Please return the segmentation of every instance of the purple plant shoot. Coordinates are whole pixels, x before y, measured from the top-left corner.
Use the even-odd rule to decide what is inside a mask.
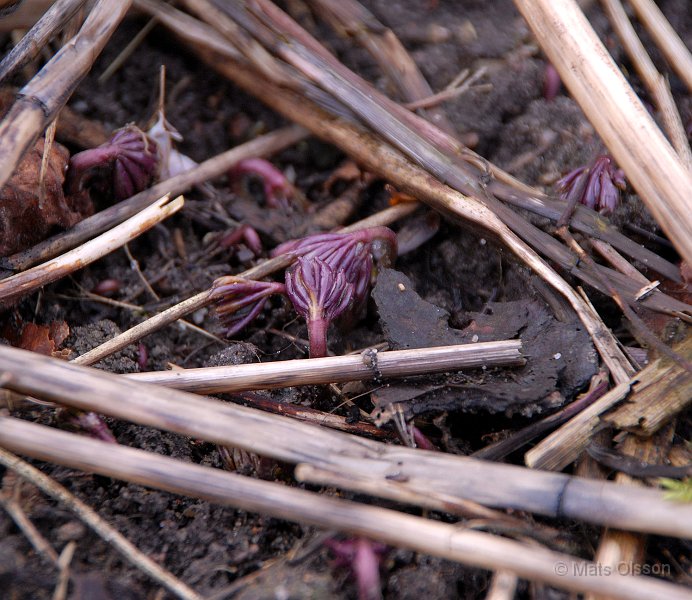
[[[210,297],[215,302],[217,315],[226,328],[226,335],[231,337],[240,331],[259,315],[271,295],[286,293],[284,284],[276,282],[270,282],[251,280],[235,276],[227,276],[216,279],[212,286]]]
[[[615,167],[611,158],[606,155],[599,155],[590,166],[582,166],[572,171],[558,181],[556,185],[561,198],[569,202],[577,196],[576,201],[606,216],[612,214],[619,204],[620,196],[619,192],[627,187],[623,171]]]
[[[352,572],[356,579],[359,600],[380,600],[382,597],[380,575],[380,563],[387,548],[384,544],[373,542],[365,538],[359,537],[346,540],[330,540],[325,542],[336,557],[334,567],[348,567]]]
[[[301,257],[298,262],[286,272],[286,292],[297,312],[307,320],[311,358],[327,356],[327,333],[330,323],[349,308],[354,298],[354,285],[348,282],[343,270],[336,271],[326,262],[318,258]]]
[[[253,175],[261,179],[263,183],[264,193],[267,206],[271,208],[287,208],[289,205],[289,200],[293,195],[293,187],[286,178],[283,173],[268,161],[260,158],[252,158],[240,161],[229,170],[229,179],[236,180],[248,175]]]
[[[290,254],[308,259],[318,258],[336,271],[343,271],[348,283],[353,284],[354,305],[360,304],[365,300],[371,279],[374,254],[379,263],[387,265],[394,263],[397,253],[397,239],[393,231],[386,227],[375,227],[348,233],[333,233],[319,234],[283,243],[272,252],[272,256],[283,254]]]
[[[71,194],[80,190],[95,168],[110,168],[113,195],[118,200],[123,200],[145,189],[157,175],[159,167],[159,154],[157,144],[147,136],[144,132],[134,125],[129,125],[115,132],[108,142],[98,147],[75,154],[70,161],[67,179],[67,189]]]

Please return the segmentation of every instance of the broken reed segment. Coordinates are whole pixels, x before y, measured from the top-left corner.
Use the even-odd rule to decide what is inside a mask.
[[[0,189],[5,185],[28,149],[33,145],[49,123],[53,121],[60,110],[66,103],[81,80],[89,71],[108,40],[132,4],[132,0],[98,0],[78,33],[65,45],[54,56],[29,83],[20,90],[17,100],[0,123]]]
[[[7,306],[23,296],[36,290],[90,264],[132,240],[181,209],[185,203],[182,195],[169,202],[169,196],[165,195],[157,201],[126,221],[103,234],[53,260],[0,281],[0,306]]]
[[[544,582],[559,588],[628,600],[659,598],[686,600],[689,596],[687,588],[647,577],[614,574],[600,575],[597,564],[565,554],[481,532],[465,530],[457,525],[434,521],[391,510],[330,497],[272,482],[258,480],[124,446],[116,446],[8,417],[0,417],[0,444],[12,451],[74,468],[220,504],[327,529],[333,529],[452,560],[483,569],[507,569],[526,579]]]
[[[0,372],[5,372],[4,387],[15,392],[173,432],[225,446],[232,446],[292,464],[304,463],[376,482],[396,480],[397,487],[377,489],[377,496],[403,502],[407,496],[397,491],[412,489],[421,492],[432,489],[452,497],[469,499],[489,506],[528,511],[550,517],[569,518],[630,530],[679,537],[692,537],[692,505],[667,502],[661,490],[639,489],[516,466],[488,462],[461,456],[388,445],[211,398],[137,382],[118,375],[76,365],[15,348],[0,346]],[[420,506],[426,506],[423,492]]]
[[[602,418],[604,422],[619,429],[625,429],[638,435],[649,436],[655,433],[659,428],[692,403],[692,375],[678,364],[666,358],[660,358],[639,373],[632,387],[632,391],[626,402]],[[687,357],[692,357],[692,336],[688,336],[686,340],[673,347],[678,354]]]
[[[371,349],[356,355],[305,359],[253,364],[128,374],[123,376],[135,381],[160,385],[197,393],[227,393],[304,385],[339,383],[357,380],[404,377],[472,368],[503,366],[518,366],[525,363],[520,339],[428,348],[381,352]]]
[[[589,443],[592,435],[603,423],[624,427],[628,419],[633,432],[649,435],[689,404],[692,385],[692,375],[677,363],[664,356],[658,359],[625,381],[618,384],[599,399],[535,446],[525,454],[525,464],[531,468],[560,470],[576,460]],[[685,341],[673,347],[674,351],[689,360],[692,350],[692,336]],[[625,398],[629,401],[607,417],[600,416]],[[636,426],[640,417],[652,421],[641,421],[641,429]],[[630,405],[630,398],[634,399],[634,404]],[[637,390],[633,396],[630,390]]]
[[[648,31],[672,68],[685,83],[690,91],[692,91],[692,55],[690,51],[658,7],[652,0],[628,0],[629,4],[633,7],[640,21]]]

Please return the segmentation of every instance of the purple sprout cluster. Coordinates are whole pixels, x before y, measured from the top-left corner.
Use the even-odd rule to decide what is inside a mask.
[[[557,188],[561,198],[569,202],[573,200],[601,213],[605,216],[612,214],[619,205],[620,197],[620,191],[626,188],[624,172],[616,167],[610,157],[606,155],[599,155],[591,165],[578,167],[557,181]]]
[[[97,168],[109,168],[111,172],[113,194],[117,200],[123,200],[145,189],[157,175],[160,162],[158,147],[143,131],[134,125],[128,125],[114,133],[110,140],[98,147],[80,152],[71,157],[68,173],[68,189],[73,193],[82,189],[90,174]]]
[[[373,253],[380,252],[392,262],[396,255],[396,235],[387,227],[375,227],[350,233],[337,233],[319,234],[283,243],[272,252],[274,256],[289,254],[295,256],[297,260],[286,272],[285,284],[247,280],[236,277],[224,277],[217,280],[212,287],[212,296],[217,304],[217,313],[226,326],[229,336],[237,333],[259,314],[272,294],[283,293],[290,299],[296,311],[307,320],[311,357],[327,356],[327,333],[330,323],[342,315],[361,306],[365,301],[370,284],[373,270]]]

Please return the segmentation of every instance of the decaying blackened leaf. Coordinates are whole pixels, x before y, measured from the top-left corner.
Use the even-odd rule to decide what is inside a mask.
[[[65,197],[63,190],[64,175],[69,158],[68,150],[57,143],[53,143],[48,156],[47,167],[43,184],[43,195],[40,190],[40,177],[44,146],[44,139],[39,139],[32,150],[25,156],[10,179],[0,192],[0,256],[5,256],[26,249],[45,238],[56,228],[68,228],[93,213],[93,205],[87,193],[80,193]]]
[[[392,393],[385,388],[372,396],[384,412],[393,403],[398,403],[408,418],[421,414],[444,410],[485,411],[529,414],[540,413],[561,404],[589,382],[597,367],[597,356],[588,334],[575,316],[568,322],[558,321],[545,306],[534,300],[489,303],[483,313],[470,313],[466,315],[469,325],[462,330],[451,328],[448,323],[449,314],[443,309],[421,299],[406,276],[392,269],[382,269],[373,293],[384,333],[393,348],[399,349],[470,343],[515,338],[522,338],[527,364],[520,368],[484,370],[436,376],[394,388]]]

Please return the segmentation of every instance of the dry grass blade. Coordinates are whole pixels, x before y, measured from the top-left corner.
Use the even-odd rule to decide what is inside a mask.
[[[90,527],[103,539],[110,544],[135,566],[159,583],[177,597],[186,600],[201,600],[201,596],[194,591],[139,550],[128,540],[106,522],[92,509],[51,478],[13,454],[0,447],[0,464],[14,471],[19,475],[65,506]]]
[[[47,43],[77,12],[87,0],[57,0],[25,35],[22,39],[5,57],[0,64],[0,82],[17,69],[28,63],[44,48]]]
[[[692,263],[692,222],[689,217],[689,191],[692,187],[692,173],[688,171],[656,125],[611,58],[574,0],[514,0],[517,6],[565,83],[648,208],[683,258]]]
[[[486,366],[519,365],[524,363],[519,339],[463,345],[382,352],[367,350],[358,355],[319,358],[172,371],[127,374],[130,379],[198,393],[225,393],[301,385],[337,383],[355,380],[402,377]]]
[[[396,489],[424,491],[431,489],[448,496],[468,499],[487,505],[525,510],[548,516],[573,518],[620,528],[680,537],[692,537],[692,505],[667,502],[660,491],[644,489],[635,491],[607,482],[594,482],[561,474],[487,462],[459,456],[391,446],[189,393],[135,382],[126,378],[13,348],[0,346],[0,369],[7,373],[5,387],[9,390],[73,407],[168,430],[222,445],[235,447],[290,463],[303,463],[376,482],[396,479],[399,489],[383,488],[377,493],[383,497],[405,501],[406,495],[399,496]]]
[[[165,194],[176,195],[184,192],[193,186],[224,174],[236,163],[247,158],[264,157],[281,150],[305,138],[308,132],[298,126],[289,126],[259,137],[207,160],[191,170],[161,182],[126,200],[104,210],[82,221],[66,232],[38,244],[29,250],[1,259],[1,267],[14,270],[22,270],[62,253],[124,221],[151,204]]]
[[[170,216],[174,214],[183,207],[184,201],[182,195],[170,202],[167,195],[110,231],[51,261],[0,281],[0,305],[8,306],[23,296],[59,279],[95,261],[127,243]]]
[[[252,479],[122,446],[116,446],[5,417],[0,419],[0,443],[11,449],[34,457],[176,493],[205,499],[218,503],[329,529],[335,529],[457,561],[480,568],[509,570],[524,578],[549,583],[560,588],[595,593],[628,600],[658,597],[674,600],[682,600],[688,597],[687,589],[650,578],[613,575],[583,577],[578,573],[594,573],[597,566],[588,561],[484,533],[465,530],[455,525],[428,520],[390,510],[327,497],[278,484]],[[565,566],[564,573],[558,566]]]
[[[673,146],[688,170],[692,171],[692,153],[683,124],[666,80],[657,70],[629,20],[622,5],[619,0],[601,0],[613,27],[624,46],[637,71],[654,99],[660,111],[664,127]]]
[[[643,23],[670,64],[692,92],[692,55],[689,50],[655,3],[651,0],[628,0],[638,14],[639,20]]]
[[[35,142],[48,124],[55,119],[59,111],[65,104],[80,81],[87,73],[117,26],[130,7],[132,0],[99,0],[92,10],[78,34],[63,47],[25,87],[20,90],[18,99],[0,124],[0,189],[7,182],[24,154]]]

